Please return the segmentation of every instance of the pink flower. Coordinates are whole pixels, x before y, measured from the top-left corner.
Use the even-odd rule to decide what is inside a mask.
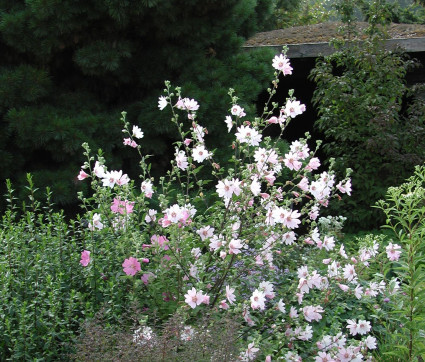
[[[197,306],[203,303],[204,303],[205,297],[205,295],[203,295],[202,291],[198,291],[198,293],[194,287],[190,290],[189,289],[185,295],[185,301],[190,307],[194,309]]]
[[[257,289],[253,292],[253,293],[250,299],[251,303],[251,308],[253,309],[257,309],[264,310],[265,308],[265,294],[261,291]]]
[[[363,335],[367,333],[371,330],[371,326],[369,321],[363,320],[359,320],[358,322],[355,320],[347,320],[347,327],[350,331],[350,334],[354,336],[358,334]]]
[[[273,299],[275,297],[274,288],[273,284],[267,281],[264,281],[260,283],[259,287],[264,293],[265,297],[269,299]]]
[[[401,251],[398,249],[401,249],[401,246],[397,244],[394,244],[390,243],[386,248],[387,257],[388,257],[390,261],[395,261],[399,260],[400,254],[401,256]]]
[[[93,170],[96,176],[100,178],[104,178],[105,176],[105,167],[98,162],[100,161],[96,161]]]
[[[302,165],[303,164],[299,161],[298,160],[298,156],[292,153],[286,153],[285,156],[284,162],[285,166],[292,170],[299,171]]]
[[[321,313],[325,312],[321,306],[307,306],[303,308],[303,313],[305,318],[307,322],[318,321],[322,319],[322,317]]]
[[[339,288],[344,292],[347,292],[349,289],[350,288],[346,285],[342,284],[338,284]]]
[[[132,257],[128,258],[130,259],[125,259],[125,260],[122,265],[123,267],[123,271],[128,275],[134,276],[137,272],[141,270],[141,266],[139,262],[136,258]]]
[[[242,117],[246,115],[243,108],[242,108],[238,105],[234,104],[231,109],[231,113],[232,115],[236,115],[238,117]]]
[[[90,251],[84,250],[81,254],[81,258],[80,262],[82,266],[86,267],[89,264],[90,260]]]
[[[259,142],[260,144],[262,137],[260,133],[256,130],[247,126],[246,127],[242,125],[243,126],[241,126],[237,128],[237,132],[235,135],[237,139],[240,143],[247,143],[251,146],[259,146]]]
[[[347,195],[351,196],[351,181],[352,180],[348,179],[345,184],[346,185],[342,185],[342,182],[339,182],[336,186],[341,193],[347,193]]]
[[[283,222],[283,223],[287,228],[292,229],[297,228],[301,222],[298,218],[302,215],[296,210],[291,210],[289,211],[288,211]]]
[[[230,308],[228,304],[227,305],[226,300],[224,300],[220,301],[220,303],[219,308],[225,310],[229,309]]]
[[[150,180],[146,180],[141,183],[141,190],[144,195],[148,198],[151,198],[153,193],[154,193],[153,188],[152,182]]]
[[[210,238],[213,236],[214,228],[208,225],[208,226],[202,228],[196,231],[199,236],[200,236],[202,241],[203,241],[208,238]]]
[[[184,144],[187,146],[189,146],[192,141],[192,139],[187,138],[184,140]]]
[[[290,65],[289,59],[284,55],[283,54],[279,54],[274,57],[272,65],[276,70],[280,71],[285,75],[291,75],[293,69]]]
[[[188,162],[187,157],[184,151],[182,150],[178,151],[178,149],[176,149],[175,158],[178,169],[179,168],[182,170],[186,170],[188,167]]]
[[[284,111],[286,116],[289,117],[294,118],[298,115],[302,114],[306,109],[305,105],[299,103],[301,102],[297,101],[288,100],[285,107]]]
[[[238,254],[240,253],[240,249],[244,246],[243,245],[239,239],[232,239],[229,244],[229,254]]]
[[[232,128],[233,124],[231,116],[226,116],[225,121],[226,124],[228,129],[228,134]]]
[[[253,342],[249,344],[246,351],[243,353],[243,357],[245,357],[250,361],[255,359],[255,356],[256,354],[259,350],[259,348],[254,347],[254,342]]]
[[[226,287],[226,297],[230,304],[233,304],[236,299],[235,295],[234,294],[235,289],[230,287],[228,284]]]
[[[119,185],[120,186],[127,184],[130,180],[127,175],[128,174],[123,174],[121,170],[120,171],[116,171],[106,172],[103,176],[102,182],[104,187],[108,187],[113,188],[115,184]]]
[[[320,160],[316,157],[312,157],[314,158],[311,158],[308,164],[305,168],[305,170],[310,171],[318,169],[320,165]]]
[[[202,163],[205,159],[209,159],[211,157],[211,153],[207,151],[204,145],[198,145],[192,150],[192,154],[193,160],[199,163]]]
[[[166,107],[168,103],[166,97],[162,96],[160,96],[158,102],[158,107],[161,111],[162,110]]]
[[[89,175],[82,170],[80,170],[80,172],[78,176],[77,175],[78,180],[82,181],[83,180],[89,176]]]
[[[150,284],[149,283],[149,279],[155,276],[151,273],[144,273],[141,278],[142,282],[146,285]]]
[[[122,201],[118,199],[114,198],[113,204],[111,206],[111,211],[115,213],[125,214],[129,214],[133,212],[134,202]]]
[[[162,248],[165,250],[168,250],[169,248],[167,244],[169,241],[166,237],[166,236],[157,235],[153,235],[151,238],[152,245],[161,247]]]
[[[138,126],[134,125],[132,129],[133,137],[136,137],[134,138],[140,139],[144,137],[144,134]]]

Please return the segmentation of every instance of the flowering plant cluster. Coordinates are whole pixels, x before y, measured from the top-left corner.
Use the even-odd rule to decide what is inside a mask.
[[[101,152],[97,158],[91,155],[88,145],[84,145],[88,160],[83,164],[78,179],[91,179],[94,194],[91,200],[80,196],[89,216],[87,234],[114,235],[117,241],[116,256],[121,259],[118,265],[102,265],[100,256],[105,254],[101,243],[87,244],[81,255],[81,267],[100,268],[105,278],[126,278],[132,280],[134,297],[148,313],[153,310],[168,313],[178,310],[196,323],[196,317],[206,312],[221,316],[227,315],[238,316],[243,322],[240,355],[234,358],[244,361],[262,358],[268,361],[279,358],[289,361],[357,361],[371,359],[371,351],[377,348],[377,341],[373,334],[373,323],[364,304],[368,302],[377,303],[396,294],[399,286],[398,279],[389,280],[383,275],[371,275],[369,268],[375,262],[397,261],[400,256],[400,246],[392,243],[386,247],[373,240],[360,246],[359,250],[348,251],[336,236],[322,231],[318,222],[321,210],[352,191],[349,175],[338,181],[332,169],[324,170],[316,154],[319,144],[313,147],[309,135],[292,143],[284,153],[279,146],[280,137],[289,122],[305,111],[305,106],[290,93],[283,105],[272,102],[281,77],[293,74],[290,62],[284,52],[273,59],[275,74],[264,111],[260,117],[248,118],[233,90],[229,91],[231,102],[228,112],[222,116],[226,132],[235,134],[229,150],[232,155],[228,165],[223,166],[214,159],[214,151],[207,146],[208,130],[197,117],[198,101],[183,96],[180,88],[173,89],[168,81],[158,104],[160,110],[170,109],[172,118],[181,139],[175,143],[175,155],[167,175],[156,180],[150,176],[150,166],[138,143],[144,137],[140,127],[130,125],[123,111],[124,137],[123,144],[137,149],[141,158],[141,182],[131,179],[121,170],[108,170]],[[144,339],[154,340],[156,334],[148,325],[135,331],[135,343],[141,344]],[[280,135],[275,139],[264,136],[264,130],[270,127],[280,128]],[[198,178],[207,171],[211,176],[209,180]]]

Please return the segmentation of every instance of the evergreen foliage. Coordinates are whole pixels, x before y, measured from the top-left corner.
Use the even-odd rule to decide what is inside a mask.
[[[369,37],[364,43],[342,43],[334,54],[317,60],[316,66],[310,74],[318,86],[314,93],[313,100],[320,115],[315,125],[325,139],[324,150],[327,156],[335,158],[335,167],[342,175],[347,167],[352,168],[353,197],[343,206],[338,206],[338,211],[348,218],[350,227],[359,229],[376,228],[385,221],[379,212],[370,206],[384,196],[388,186],[400,184],[413,170],[415,165],[425,162],[425,103],[420,97],[415,98],[414,89],[409,89],[405,80],[407,71],[415,64],[399,51],[384,50],[381,31],[387,20],[385,7],[379,5],[379,1],[375,1],[375,15],[370,18],[370,26],[367,30]],[[354,8],[355,1],[342,3],[340,10],[345,17],[349,36],[354,34],[353,22],[349,20]]]
[[[271,55],[266,51],[237,54],[244,39],[253,33],[269,26],[273,2],[269,0],[190,0],[183,2],[162,0],[126,1],[117,0],[97,1],[20,0],[12,1],[0,0],[0,149],[0,181],[10,177],[18,187],[27,172],[33,173],[36,184],[41,187],[51,185],[55,201],[63,205],[74,202],[76,174],[82,161],[79,156],[83,140],[95,147],[100,144],[108,146],[104,150],[110,160],[124,159],[128,168],[137,163],[117,140],[117,126],[120,112],[126,109],[129,118],[140,126],[146,134],[142,144],[144,151],[155,154],[157,171],[162,171],[174,151],[167,145],[175,136],[171,128],[161,117],[155,105],[165,79],[179,83],[203,104],[209,104],[198,113],[212,135],[213,142],[218,148],[224,135],[212,133],[224,119],[225,115],[216,111],[227,102],[227,89],[237,82],[239,86],[238,93],[249,102],[255,100],[259,92],[265,88],[271,72],[262,65]]]

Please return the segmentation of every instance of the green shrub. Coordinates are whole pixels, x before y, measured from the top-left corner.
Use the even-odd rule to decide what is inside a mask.
[[[403,53],[384,49],[379,24],[381,13],[372,19],[368,30],[369,38],[362,43],[352,43],[338,44],[337,51],[331,55],[317,60],[316,66],[311,73],[311,77],[317,84],[313,99],[319,113],[315,126],[325,138],[324,151],[328,157],[334,157],[336,170],[340,175],[348,167],[353,169],[353,197],[344,206],[337,208],[340,214],[348,217],[348,223],[352,229],[378,228],[384,221],[379,213],[370,206],[383,197],[387,187],[401,183],[413,170],[414,166],[425,160],[425,106],[423,101],[416,99],[407,111],[403,102],[413,95],[406,84],[405,78],[408,70],[413,64]],[[349,13],[346,18],[349,36],[353,36]]]

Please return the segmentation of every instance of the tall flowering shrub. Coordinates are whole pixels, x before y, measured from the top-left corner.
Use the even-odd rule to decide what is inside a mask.
[[[312,360],[319,361],[357,361],[368,358],[377,345],[366,303],[392,297],[398,288],[398,280],[388,280],[382,275],[375,277],[369,268],[375,261],[387,261],[384,246],[373,240],[364,243],[358,251],[347,251],[334,235],[327,234],[318,224],[320,210],[352,193],[349,171],[344,179],[337,179],[332,169],[320,171],[321,161],[315,156],[319,145],[312,145],[309,136],[292,143],[288,151],[283,154],[278,146],[279,140],[263,136],[264,130],[273,125],[281,128],[280,136],[289,122],[305,111],[305,107],[291,92],[281,105],[272,101],[282,77],[291,75],[293,70],[284,52],[273,59],[275,74],[263,114],[255,119],[246,119],[243,105],[231,88],[229,109],[223,116],[223,132],[234,133],[234,139],[229,148],[229,167],[223,167],[214,160],[214,150],[207,147],[208,129],[196,115],[201,103],[183,95],[180,88],[172,88],[168,81],[157,105],[161,111],[169,110],[181,140],[175,143],[175,158],[168,173],[159,179],[150,177],[149,156],[141,154],[139,145],[143,140],[143,131],[130,124],[123,113],[124,135],[123,146],[134,148],[140,154],[141,180],[132,180],[121,170],[109,170],[101,153],[96,157],[92,156],[88,144],[84,145],[87,159],[80,172],[80,179],[90,179],[94,193],[91,199],[80,197],[89,217],[87,231],[91,236],[81,255],[82,267],[87,267],[87,278],[101,277],[110,280],[128,280],[127,291],[145,310],[148,316],[159,315],[163,318],[176,311],[186,316],[188,325],[182,327],[180,337],[190,339],[196,332],[196,322],[203,313],[223,318],[230,315],[240,319],[243,324],[240,334],[240,354],[233,356],[234,360],[253,360],[260,357],[269,361],[277,357],[290,361]],[[112,237],[114,241],[107,251],[101,240]],[[391,253],[391,260],[397,260],[396,253]],[[211,175],[208,180],[199,175]]]

